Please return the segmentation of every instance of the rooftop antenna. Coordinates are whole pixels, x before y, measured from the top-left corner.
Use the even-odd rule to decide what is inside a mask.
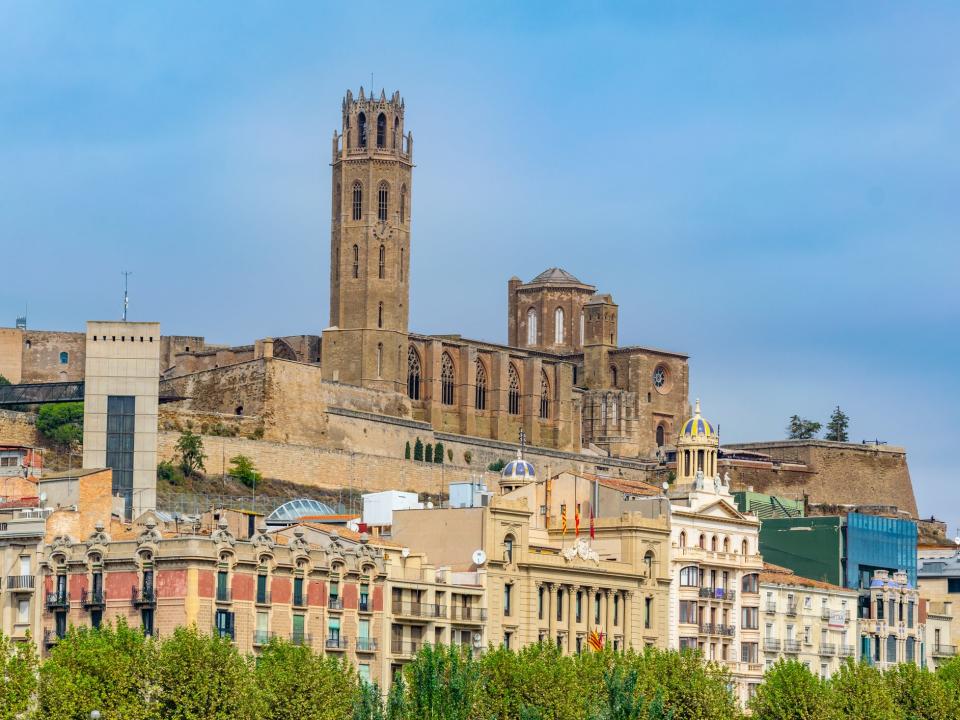
[[[133,273],[130,271],[122,271],[124,278],[124,289],[123,312],[123,321],[126,322],[128,313],[128,276]]]

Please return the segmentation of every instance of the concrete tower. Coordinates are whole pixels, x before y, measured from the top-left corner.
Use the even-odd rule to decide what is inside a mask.
[[[404,131],[404,102],[399,94],[366,97],[362,87],[357,98],[348,91],[342,105],[342,131],[334,134],[332,150],[332,204],[330,300],[330,327],[323,332],[321,363],[325,379],[382,390],[404,392],[406,387],[413,135]]]

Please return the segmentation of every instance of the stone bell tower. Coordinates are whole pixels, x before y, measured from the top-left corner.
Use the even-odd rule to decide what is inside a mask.
[[[356,98],[349,89],[342,103],[342,130],[334,133],[332,148],[332,206],[330,275],[330,327],[323,331],[321,363],[324,378],[352,385],[401,392],[405,392],[408,334],[412,156],[413,134],[404,132],[404,102],[397,91],[391,96],[365,96],[362,86]]]

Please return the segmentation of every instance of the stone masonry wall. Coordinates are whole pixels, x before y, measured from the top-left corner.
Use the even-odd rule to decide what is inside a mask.
[[[0,409],[0,444],[32,446],[41,444],[35,425],[37,415],[30,413],[16,412]]]

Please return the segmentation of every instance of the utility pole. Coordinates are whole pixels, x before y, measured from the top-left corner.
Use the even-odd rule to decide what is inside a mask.
[[[126,322],[128,313],[128,277],[133,273],[130,271],[122,271],[124,278],[124,289],[123,312],[123,321]]]

